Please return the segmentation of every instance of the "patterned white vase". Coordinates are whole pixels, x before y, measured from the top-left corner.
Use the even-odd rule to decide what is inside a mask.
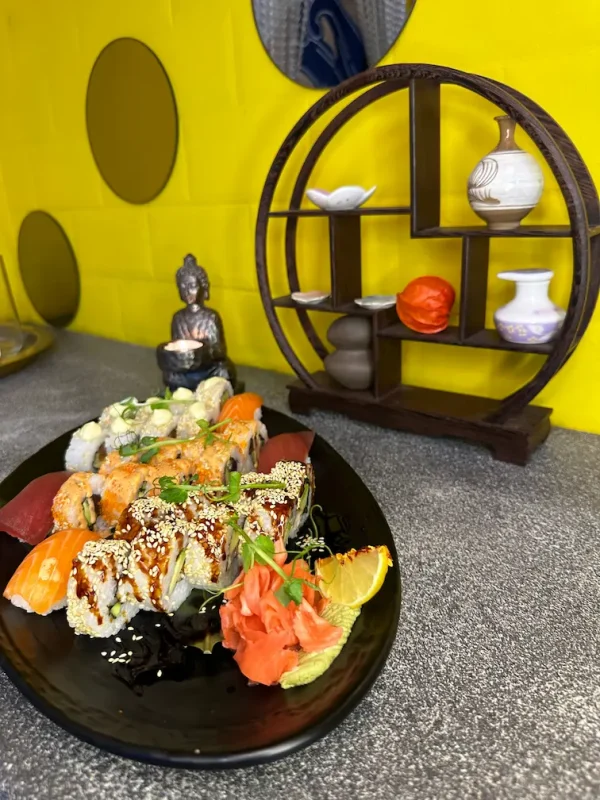
[[[468,183],[468,196],[471,207],[486,222],[491,230],[510,230],[518,226],[523,218],[537,205],[543,191],[544,181],[541,169],[534,157],[517,146],[514,138],[516,122],[508,116],[500,116],[495,118],[499,125],[500,139],[497,147],[481,160],[470,175]]]
[[[516,293],[514,299],[494,313],[494,322],[501,337],[507,341],[519,344],[542,344],[550,341],[557,336],[566,316],[566,312],[554,304],[548,296],[548,288],[553,275],[553,271],[542,269],[525,269],[499,273],[498,277],[505,280],[514,281],[516,285]]]

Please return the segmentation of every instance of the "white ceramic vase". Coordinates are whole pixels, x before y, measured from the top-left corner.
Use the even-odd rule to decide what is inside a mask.
[[[499,273],[498,277],[505,280],[514,281],[516,285],[516,291],[514,299],[494,313],[494,322],[501,337],[507,341],[519,344],[543,344],[557,337],[566,315],[565,311],[554,304],[549,297],[548,288],[553,275],[553,271],[542,269],[525,269]]]
[[[507,116],[495,117],[500,129],[500,139],[497,147],[481,160],[470,175],[468,183],[468,196],[471,207],[486,222],[491,230],[510,230],[518,226],[523,218],[536,206],[542,194],[544,183],[541,168],[533,156],[519,148],[515,141],[515,121]]]

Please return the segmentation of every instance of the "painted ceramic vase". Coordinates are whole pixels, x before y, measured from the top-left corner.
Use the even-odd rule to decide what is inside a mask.
[[[324,364],[326,372],[341,385],[352,390],[366,390],[372,385],[374,374],[373,356],[371,348],[372,332],[370,320],[363,317],[347,316],[338,319],[333,322],[328,331],[327,336],[331,344],[338,349],[324,357]]]
[[[518,227],[521,221],[537,204],[543,191],[544,181],[541,169],[534,157],[520,148],[515,141],[515,132],[516,122],[508,116],[500,116],[495,118],[499,125],[500,137],[497,147],[481,160],[470,175],[468,183],[468,196],[471,207],[486,222],[491,230],[510,230]]]
[[[501,337],[507,341],[519,344],[542,344],[550,341],[557,336],[564,321],[566,312],[554,304],[549,297],[548,288],[553,275],[553,271],[542,269],[525,269],[499,273],[498,277],[504,280],[515,281],[516,291],[514,299],[494,313],[494,322]]]

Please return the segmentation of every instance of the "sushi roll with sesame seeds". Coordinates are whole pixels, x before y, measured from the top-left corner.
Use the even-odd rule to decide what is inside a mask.
[[[54,499],[52,507],[52,515],[55,531],[75,528],[91,530],[95,528],[98,516],[98,508],[105,481],[104,477],[93,473],[83,472],[76,472],[68,478],[58,491]]]
[[[285,483],[285,491],[295,497],[300,497],[289,525],[288,537],[294,538],[309,516],[313,501],[315,486],[314,470],[311,464],[297,461],[279,461],[270,472],[270,478],[276,481]]]
[[[190,531],[184,566],[184,575],[193,587],[204,590],[216,591],[230,585],[239,569],[239,563],[237,543],[237,534],[232,524],[232,519],[237,522],[237,514],[232,507],[225,505],[213,505],[209,504],[197,514],[190,526]]]
[[[141,608],[145,610],[170,613],[176,611],[193,589],[183,573],[189,534],[190,523],[186,520],[177,518],[169,519],[148,519],[132,541],[127,570],[119,585],[119,600],[125,604],[139,603]]]
[[[284,483],[284,488],[250,490],[246,492],[242,491],[242,497],[235,507],[237,512],[245,518],[244,531],[254,539],[262,533],[270,536],[275,543],[285,547],[289,539],[295,537],[306,520],[311,506],[314,489],[314,475],[312,466],[300,462],[282,461],[277,463],[268,476],[257,476],[252,474],[242,477],[242,490],[245,482],[273,482],[279,484]]]
[[[186,510],[186,505],[167,503],[157,496],[149,496],[132,503],[122,512],[114,532],[114,538],[132,541],[141,531],[145,527],[150,527],[162,521],[172,522],[189,519]]]
[[[208,414],[207,419],[212,425],[218,420],[221,410],[226,401],[234,395],[231,383],[223,377],[212,377],[200,383],[197,388],[195,393],[197,400],[205,404]]]
[[[111,530],[116,525],[122,512],[126,509],[129,504],[140,498],[145,496],[153,489],[156,472],[154,468],[148,465],[134,462],[130,462],[115,468],[110,474],[106,476],[100,504],[101,516],[106,526]]]
[[[118,595],[119,582],[125,575],[131,548],[126,541],[103,540],[87,542],[74,561],[67,588],[67,619],[70,626],[75,630],[76,634],[97,637],[108,637],[118,633],[139,610],[139,605],[129,599],[120,602]]]
[[[257,420],[236,420],[229,422],[218,430],[218,436],[235,444],[239,447],[242,457],[242,461],[239,466],[239,472],[244,473],[256,470],[258,463],[261,449],[268,438],[267,430],[264,424]]]

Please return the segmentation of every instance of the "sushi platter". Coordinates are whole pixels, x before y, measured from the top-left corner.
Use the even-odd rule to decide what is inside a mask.
[[[200,768],[235,767],[272,760],[303,747],[331,730],[360,700],[380,671],[395,635],[400,607],[400,581],[392,537],[380,509],[360,479],[330,446],[290,418],[263,407],[260,396],[250,393],[235,395],[226,379],[210,378],[194,391],[183,389],[142,400],[130,397],[111,404],[94,420],[54,441],[22,465],[0,487],[0,656],[4,670],[32,702],[63,727],[98,746],[124,756],[156,763]]]

